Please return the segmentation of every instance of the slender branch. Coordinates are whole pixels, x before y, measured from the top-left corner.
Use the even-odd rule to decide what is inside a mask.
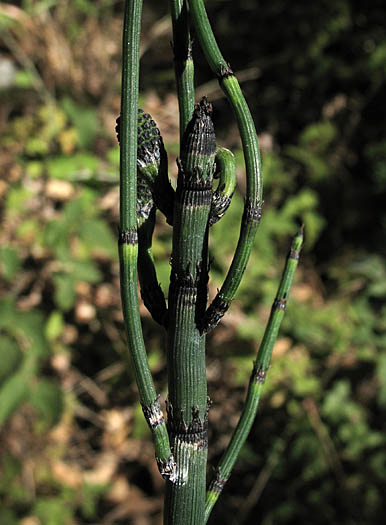
[[[187,126],[191,119],[193,114],[195,101],[194,86],[194,66],[192,54],[192,47],[190,33],[187,0],[170,0],[171,12],[173,31],[173,45],[177,91],[179,103],[180,127],[180,144],[182,144],[182,140]]]
[[[221,87],[225,93],[235,115],[240,133],[245,161],[246,169],[247,186],[245,204],[239,239],[232,263],[221,289],[206,312],[202,327],[202,332],[207,332],[214,328],[231,304],[240,283],[248,261],[261,215],[262,201],[262,185],[260,156],[256,132],[252,117],[237,80],[229,65],[224,59],[218,47],[205,10],[203,0],[189,0],[190,12],[193,21],[197,36],[206,58],[212,70],[217,77]]]
[[[137,134],[138,100],[139,48],[142,5],[142,0],[127,0],[125,8],[123,40],[122,90],[120,134],[120,219],[119,249],[122,307],[128,344],[131,355],[140,398],[144,414],[153,434],[157,461],[162,475],[167,479],[175,479],[175,464],[171,451],[165,422],[156,393],[147,360],[140,319],[137,289],[137,269],[138,247],[137,220],[136,206],[137,198]]]
[[[273,347],[276,340],[282,319],[283,319],[291,285],[297,265],[303,241],[303,225],[294,238],[291,247],[273,305],[266,329],[254,365],[250,380],[245,407],[229,444],[220,461],[216,470],[216,474],[208,489],[205,510],[205,522],[207,521],[212,509],[220,495],[225,484],[228,479],[239,454],[248,436],[257,412],[260,396],[263,389],[266,376],[270,363]]]

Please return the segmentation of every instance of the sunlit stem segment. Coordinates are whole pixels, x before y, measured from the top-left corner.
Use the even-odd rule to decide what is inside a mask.
[[[197,37],[206,58],[213,72],[217,77],[235,115],[241,137],[246,168],[247,187],[244,211],[238,243],[230,269],[220,290],[207,311],[202,326],[202,331],[207,332],[214,328],[229,307],[236,293],[248,261],[261,215],[262,199],[262,187],[260,155],[255,127],[250,111],[242,93],[240,86],[229,65],[222,56],[217,44],[206,13],[203,0],[189,0],[190,13],[196,32]]]
[[[180,127],[180,144],[182,144],[182,140],[187,126],[191,119],[193,114],[195,101],[194,86],[194,66],[192,54],[192,46],[190,34],[188,11],[187,0],[170,0],[171,13],[173,30],[173,45],[175,69],[175,75],[179,105]]]
[[[171,451],[165,421],[158,400],[148,364],[141,326],[137,289],[137,273],[138,243],[136,206],[137,198],[137,135],[139,48],[142,4],[142,0],[126,0],[125,9],[123,39],[122,92],[120,135],[120,223],[119,246],[121,293],[124,320],[128,344],[131,356],[143,411],[153,434],[157,461],[162,475],[167,479],[173,479],[175,475],[175,464]]]
[[[256,359],[251,376],[245,405],[239,421],[228,446],[217,467],[215,476],[211,482],[207,494],[205,512],[205,524],[208,519],[212,509],[220,495],[224,486],[230,475],[234,465],[250,431],[256,415],[261,394],[270,362],[274,344],[277,338],[281,322],[284,316],[288,296],[298,262],[303,240],[303,226],[294,238],[286,263],[264,335]]]

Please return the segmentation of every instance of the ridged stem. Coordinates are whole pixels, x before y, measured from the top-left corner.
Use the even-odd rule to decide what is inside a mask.
[[[128,345],[131,355],[141,403],[147,421],[153,434],[157,461],[162,475],[168,479],[175,477],[175,465],[171,451],[165,421],[158,400],[148,363],[140,319],[137,289],[137,274],[138,242],[136,209],[137,197],[137,134],[139,51],[142,5],[142,0],[127,0],[125,7],[123,39],[122,92],[120,134],[120,218],[119,250],[121,291],[123,313]]]
[[[254,365],[250,380],[245,406],[230,442],[217,467],[215,477],[211,482],[207,494],[205,512],[205,524],[209,517],[212,509],[219,497],[225,484],[229,477],[241,450],[248,436],[257,412],[260,396],[263,389],[266,376],[270,363],[273,347],[278,335],[280,325],[284,316],[286,304],[298,261],[303,241],[303,226],[294,238],[286,263],[263,338]]]
[[[168,525],[202,525],[204,519],[207,447],[207,395],[205,361],[205,336],[200,333],[198,322],[205,312],[207,297],[208,263],[208,221],[212,198],[212,184],[216,146],[209,104],[204,100],[197,107],[184,135],[175,200],[171,278],[169,293],[168,364],[169,397],[168,426],[177,467],[177,482],[167,482],[165,500],[164,523]]]
[[[241,90],[240,86],[229,65],[224,59],[217,44],[207,16],[203,0],[189,0],[189,8],[198,39],[207,61],[218,80],[233,110],[238,126],[241,138],[246,168],[246,195],[245,204],[239,239],[231,266],[220,290],[206,312],[205,318],[202,324],[202,331],[207,332],[214,328],[231,304],[240,283],[248,261],[261,215],[262,199],[262,187],[260,155],[255,127],[250,111]]]
[[[173,31],[173,45],[176,83],[179,105],[180,131],[180,144],[182,144],[182,140],[187,126],[191,119],[193,114],[195,101],[194,86],[194,67],[190,34],[188,11],[187,0],[171,0],[170,3]]]

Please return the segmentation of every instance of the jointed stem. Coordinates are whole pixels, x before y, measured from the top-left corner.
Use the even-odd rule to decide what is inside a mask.
[[[216,474],[209,487],[207,494],[205,510],[205,522],[208,520],[210,513],[231,473],[235,462],[248,436],[257,412],[260,396],[263,388],[271,357],[274,344],[277,338],[281,322],[284,316],[286,304],[293,278],[298,262],[299,256],[303,241],[303,226],[294,238],[286,263],[278,290],[258,353],[253,369],[249,385],[245,407],[227,449],[222,457],[216,470]]]
[[[241,137],[246,167],[247,187],[245,204],[239,239],[232,263],[222,287],[207,311],[202,327],[202,332],[207,332],[214,328],[229,307],[235,295],[248,261],[261,214],[262,200],[262,186],[260,162],[260,156],[255,126],[249,109],[241,91],[239,84],[230,67],[223,57],[218,47],[205,10],[203,0],[189,0],[190,12],[195,28],[197,36],[206,58],[212,70],[219,80],[221,86],[232,108],[236,118]]]
[[[120,227],[119,244],[121,291],[123,312],[128,344],[132,359],[141,402],[145,416],[152,431],[155,444],[156,455],[160,470],[164,477],[173,479],[175,475],[175,466],[169,443],[165,421],[159,403],[148,364],[140,320],[137,287],[137,270],[138,248],[137,219],[136,205],[137,201],[137,134],[138,100],[139,47],[142,5],[142,0],[126,0],[123,39],[122,103],[121,108],[120,139]]]
[[[205,336],[200,333],[198,323],[206,309],[208,270],[208,224],[212,195],[212,185],[216,147],[213,126],[210,116],[210,107],[204,99],[197,107],[184,135],[175,200],[171,280],[169,292],[169,316],[170,320],[168,334],[168,371],[169,397],[168,424],[177,467],[177,483],[167,482],[165,504],[165,525],[202,525],[204,518],[207,446],[207,396],[205,362]]]
[[[173,28],[173,44],[175,67],[175,73],[179,105],[180,127],[180,144],[182,144],[182,140],[187,126],[191,119],[193,114],[195,101],[194,86],[194,65],[192,56],[192,52],[189,23],[187,0],[170,0],[172,22]]]

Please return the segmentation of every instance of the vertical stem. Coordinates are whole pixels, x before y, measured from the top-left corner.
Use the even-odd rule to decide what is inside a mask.
[[[122,231],[136,231],[136,213],[137,181],[136,177],[137,169],[137,131],[139,75],[139,52],[142,6],[142,0],[126,0],[125,8],[123,34],[122,81],[121,115],[120,134],[120,227]]]
[[[205,362],[205,336],[200,333],[198,323],[206,309],[208,270],[207,264],[208,222],[212,198],[212,184],[216,146],[213,125],[210,116],[210,107],[204,99],[197,107],[184,138],[175,199],[171,280],[169,295],[168,370],[169,388],[168,426],[177,468],[177,483],[167,482],[165,502],[165,525],[202,525],[204,521],[207,447],[207,396]]]
[[[137,134],[138,100],[139,48],[142,6],[142,0],[127,0],[125,7],[123,41],[122,90],[120,134],[120,217],[119,252],[122,307],[127,339],[144,414],[153,434],[157,461],[162,475],[167,478],[174,477],[175,467],[165,422],[159,403],[148,364],[141,326],[137,289],[137,274],[138,242],[136,209],[137,195]]]
[[[192,117],[194,109],[195,98],[194,91],[194,65],[192,55],[192,47],[190,35],[187,0],[170,0],[173,31],[173,45],[177,91],[179,103],[180,131],[180,143],[181,145],[186,128]]]

